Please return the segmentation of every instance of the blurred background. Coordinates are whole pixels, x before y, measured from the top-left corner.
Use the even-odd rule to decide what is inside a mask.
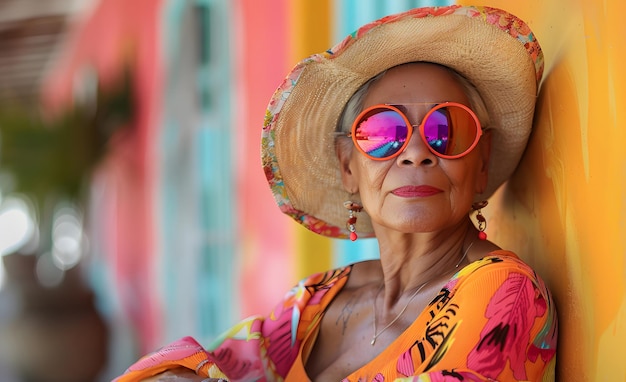
[[[260,134],[267,101],[292,66],[304,57],[328,49],[363,24],[388,14],[426,5],[447,5],[451,0],[0,0],[0,382],[107,381],[122,373],[138,357],[182,336],[192,335],[205,344],[236,321],[253,314],[266,314],[293,284],[311,272],[379,256],[373,240],[333,241],[313,235],[278,212],[260,165]],[[517,252],[536,268],[553,290],[561,318],[559,380],[626,380],[626,369],[617,350],[626,339],[625,155],[617,143],[626,141],[620,107],[625,100],[626,80],[619,68],[624,58],[626,27],[616,18],[626,10],[619,0],[596,4],[591,0],[517,1],[493,0],[476,3],[504,8],[526,20],[537,34],[546,54],[546,70],[538,107],[537,126],[518,172],[494,197],[487,212],[490,239]],[[605,177],[612,176],[614,187],[606,187]]]

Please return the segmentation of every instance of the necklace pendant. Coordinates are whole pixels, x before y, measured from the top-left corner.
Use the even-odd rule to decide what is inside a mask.
[[[370,343],[373,347],[375,345],[376,337],[373,337],[371,343]]]

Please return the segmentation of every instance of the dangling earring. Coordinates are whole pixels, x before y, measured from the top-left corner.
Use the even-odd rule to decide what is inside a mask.
[[[356,241],[357,237],[355,225],[357,220],[355,214],[361,211],[363,207],[357,202],[351,201],[345,201],[343,205],[347,209],[349,210],[349,217],[347,221],[347,227],[350,232],[350,237],[349,235],[351,241]]]
[[[487,200],[479,202],[473,203],[472,208],[473,210],[477,211],[476,218],[478,222],[478,231],[479,229],[478,238],[481,240],[486,240],[488,235],[484,232],[487,226],[486,219],[481,213],[481,209],[487,206],[488,202]]]

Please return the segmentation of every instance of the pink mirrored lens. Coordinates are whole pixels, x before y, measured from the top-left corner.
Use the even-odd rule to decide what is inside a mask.
[[[446,107],[442,107],[432,111],[424,121],[422,130],[425,142],[437,153],[447,156],[453,156],[461,154],[467,151],[473,144],[476,139],[478,126],[469,111],[457,106],[450,106]]]
[[[361,118],[355,133],[355,141],[364,152],[373,157],[378,158],[387,158],[397,153],[403,146],[407,138],[409,129],[406,124],[402,116],[395,111],[383,109],[374,109]]]

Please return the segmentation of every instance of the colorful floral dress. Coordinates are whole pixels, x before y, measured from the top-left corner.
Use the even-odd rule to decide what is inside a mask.
[[[543,381],[554,380],[557,322],[556,311],[550,293],[538,275],[511,252],[499,250],[465,267],[452,277],[414,322],[385,350],[369,363],[345,377],[342,381],[482,381],[487,380],[510,381]],[[308,381],[301,350],[311,346],[326,308],[347,282],[353,267],[349,266],[308,277],[288,292],[283,300],[268,317],[255,316],[245,320],[233,327],[205,349],[188,336],[143,358],[129,368],[126,374],[118,378],[116,382],[137,381],[169,369],[184,366],[202,375],[234,381]]]

